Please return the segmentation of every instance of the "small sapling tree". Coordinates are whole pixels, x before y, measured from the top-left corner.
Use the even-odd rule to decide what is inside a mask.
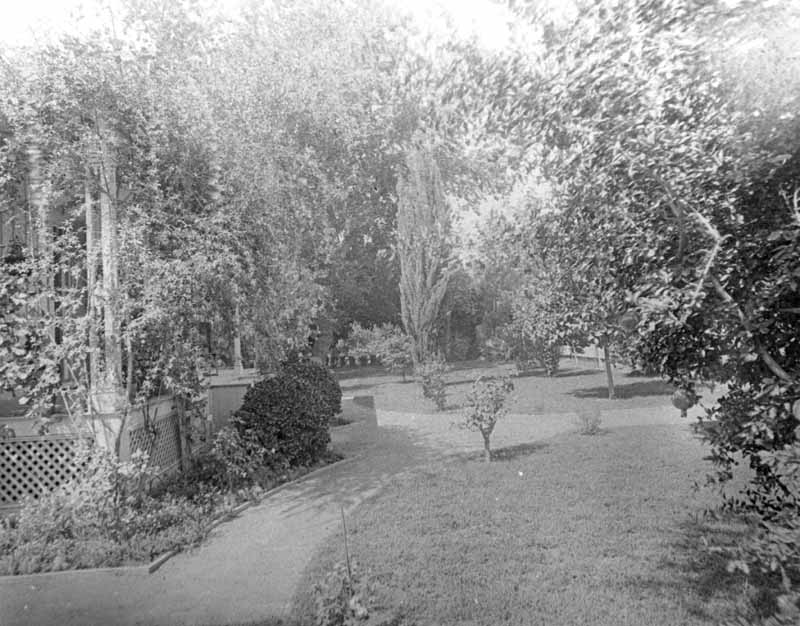
[[[484,461],[491,462],[491,454],[490,439],[497,422],[506,414],[505,404],[509,394],[514,388],[512,381],[507,376],[500,379],[484,380],[480,377],[473,383],[471,391],[467,395],[467,410],[464,422],[460,425],[469,430],[481,432],[484,443]]]
[[[437,359],[433,359],[422,363],[417,368],[416,373],[418,377],[422,388],[423,396],[434,403],[437,411],[442,411],[446,409],[446,384],[444,379],[444,375],[447,370],[447,366],[444,361]]]

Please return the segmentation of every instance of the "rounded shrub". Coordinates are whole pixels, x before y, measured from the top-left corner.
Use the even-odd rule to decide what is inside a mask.
[[[276,469],[288,467],[313,464],[323,456],[330,440],[329,426],[330,410],[329,405],[317,388],[304,378],[283,371],[276,376],[259,381],[250,388],[245,395],[242,406],[233,416],[232,423],[241,436],[253,442],[265,464]]]
[[[329,419],[342,411],[342,393],[340,385],[331,371],[323,365],[313,361],[297,359],[283,362],[281,366],[283,375],[296,377],[306,381],[321,395],[329,410]]]

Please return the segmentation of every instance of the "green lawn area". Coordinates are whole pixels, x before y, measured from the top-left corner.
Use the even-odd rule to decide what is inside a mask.
[[[348,519],[350,552],[376,583],[376,605],[405,615],[405,624],[441,626],[511,624],[530,625],[665,626],[709,624],[728,614],[744,587],[741,580],[725,573],[724,562],[701,550],[701,534],[711,530],[697,517],[712,496],[693,492],[692,485],[706,474],[703,450],[686,425],[613,428],[593,437],[571,433],[538,443],[497,451],[498,460],[486,465],[474,455],[430,464],[394,478],[385,490],[356,509]],[[312,587],[343,555],[342,533],[328,539],[307,571],[296,600],[296,617],[301,624],[313,623]]]
[[[557,376],[547,377],[541,369],[517,377],[513,364],[494,364],[477,361],[456,364],[446,376],[448,409],[454,410],[461,407],[472,382],[479,376],[496,376],[505,373],[514,374],[515,390],[508,409],[513,412],[529,414],[627,408],[643,408],[668,404],[673,388],[657,378],[634,375],[626,368],[614,369],[617,400],[607,399],[606,376],[604,370],[594,368],[591,363],[575,363],[570,359],[564,359]],[[431,413],[434,405],[422,397],[420,386],[409,379],[404,383],[399,375],[389,375],[376,367],[363,370],[353,370],[337,373],[345,395],[373,394],[377,409]],[[701,395],[708,395],[706,390],[700,390]]]

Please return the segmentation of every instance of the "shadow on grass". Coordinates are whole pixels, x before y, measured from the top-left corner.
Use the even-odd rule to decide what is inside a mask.
[[[394,383],[396,381],[383,381],[379,382],[369,383],[364,383],[352,385],[345,385],[341,386],[343,392],[347,395],[351,395],[355,391],[365,390],[370,389],[374,389],[378,387]]]
[[[306,626],[303,622],[293,619],[278,617],[269,617],[264,620],[256,622],[246,622],[239,624],[232,624],[229,626]]]
[[[678,535],[671,543],[670,557],[661,560],[658,570],[675,572],[668,582],[660,577],[652,579],[638,578],[628,581],[634,585],[657,590],[661,594],[680,593],[692,597],[687,608],[693,615],[718,623],[720,612],[726,613],[726,620],[742,617],[759,622],[777,611],[776,590],[780,590],[780,577],[751,568],[750,575],[746,577],[742,572],[729,570],[729,562],[733,557],[719,548],[740,545],[748,533],[745,524],[732,518],[713,519],[697,515],[686,520],[678,526]]]
[[[668,384],[662,381],[654,380],[650,381],[631,383],[619,385],[615,385],[615,393],[617,399],[627,399],[637,397],[648,396],[671,395],[674,389]],[[598,386],[584,389],[580,389],[570,392],[572,396],[583,399],[590,398],[595,398],[604,399],[608,398],[608,388],[605,386]]]
[[[659,374],[656,372],[651,372],[649,373],[641,370],[633,369],[623,375],[628,378],[658,378]]]
[[[491,452],[492,462],[505,462],[512,461],[518,458],[529,456],[547,449],[550,445],[540,442],[532,442],[530,443],[521,444],[499,448],[493,448]],[[472,451],[452,455],[453,458],[463,462],[484,462],[483,451]]]
[[[400,375],[389,371],[384,367],[380,365],[368,365],[370,366],[352,367],[333,369],[330,370],[338,380],[345,380],[354,378],[377,377],[394,377]]]
[[[560,371],[551,376],[547,376],[545,370],[538,367],[537,369],[520,372],[514,374],[514,378],[528,378],[532,377],[545,378],[566,378],[580,376],[592,375],[597,374],[598,370],[588,369],[566,370]]]
[[[533,442],[499,448],[492,450],[492,461],[510,461],[520,457],[529,456],[548,448],[548,444],[540,442]]]

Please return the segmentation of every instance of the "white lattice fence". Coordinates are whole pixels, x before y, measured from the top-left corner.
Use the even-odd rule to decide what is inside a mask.
[[[38,499],[43,493],[48,493],[75,477],[76,469],[72,462],[81,437],[73,435],[47,435],[43,436],[31,436],[0,440],[0,508],[19,506],[28,495]]]
[[[143,425],[131,430],[129,435],[130,439],[130,452],[143,451],[148,453],[150,464],[158,467],[163,471],[168,471],[176,467],[180,462],[181,455],[179,421],[178,414],[173,412],[163,418],[156,421],[149,428]]]

